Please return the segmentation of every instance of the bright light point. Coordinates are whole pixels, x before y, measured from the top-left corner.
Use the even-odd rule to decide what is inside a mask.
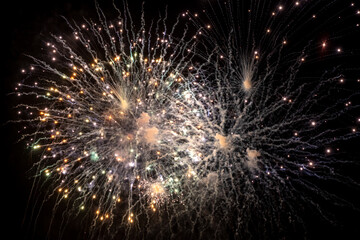
[[[251,85],[251,80],[248,78],[246,78],[243,82],[243,86],[246,91],[249,91],[251,89],[252,83]]]
[[[151,144],[155,144],[157,143],[157,139],[159,131],[156,127],[150,127],[144,130],[144,138],[146,143]]]
[[[161,184],[159,183],[155,183],[151,185],[151,193],[152,195],[156,195],[163,194],[165,191]]]
[[[220,148],[223,148],[224,149],[228,147],[229,145],[227,141],[227,138],[226,137],[221,135],[217,133],[215,136],[215,139],[218,140],[218,145],[219,143]]]
[[[37,145],[33,146],[33,149],[39,149],[40,147],[40,145]]]

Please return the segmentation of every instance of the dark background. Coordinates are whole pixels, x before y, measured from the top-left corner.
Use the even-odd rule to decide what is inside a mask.
[[[24,142],[16,143],[20,136],[16,134],[20,125],[6,123],[12,119],[16,119],[16,113],[12,106],[14,106],[13,99],[9,94],[23,77],[21,69],[28,66],[29,58],[24,54],[37,55],[49,33],[62,33],[64,28],[68,30],[64,21],[60,16],[70,19],[97,18],[93,0],[80,0],[76,1],[62,0],[44,1],[46,0],[32,1],[9,1],[6,6],[2,6],[1,14],[1,39],[2,43],[1,60],[1,105],[2,113],[1,124],[2,148],[1,183],[2,213],[2,218],[5,224],[1,224],[5,231],[1,232],[3,236],[9,235],[3,239],[23,239],[28,238],[27,226],[28,222],[25,214],[32,185],[31,175],[28,171],[35,161],[29,156],[29,152],[25,150]],[[170,17],[175,16],[187,9],[200,10],[206,0],[184,0],[178,1],[166,0],[149,0],[145,7],[146,13],[156,17],[158,11],[163,11],[166,5]],[[48,223],[52,206],[44,204],[44,213],[39,217],[33,239],[45,239],[48,229]],[[359,215],[342,215],[343,221],[349,224],[348,233],[339,232],[334,238],[344,237],[348,239],[359,230],[354,230],[360,221],[352,218]],[[134,12],[134,18],[140,16],[141,1],[137,0],[129,1],[130,9],[140,9]],[[112,12],[112,1],[100,1],[100,7],[106,12]],[[356,61],[350,64],[355,69],[351,70],[355,76],[359,70],[356,60],[360,53],[355,51],[351,61]],[[68,233],[64,235],[64,239],[71,239],[71,234],[76,232],[76,226],[70,227]],[[318,237],[323,235],[332,238],[327,232],[325,227],[320,226]],[[348,44],[356,46],[360,37],[347,39]],[[360,149],[354,149],[355,159],[358,155]],[[352,147],[356,147],[359,142],[354,142]],[[49,211],[48,216],[45,211]]]

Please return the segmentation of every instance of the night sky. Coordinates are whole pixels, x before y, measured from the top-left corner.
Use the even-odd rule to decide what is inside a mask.
[[[31,61],[26,55],[39,56],[43,53],[38,50],[44,47],[44,39],[51,33],[62,32],[65,36],[67,27],[61,16],[81,21],[83,17],[97,19],[96,12],[93,2],[84,0],[74,1],[66,0],[44,1],[22,1],[10,1],[7,5],[2,7],[1,21],[2,25],[2,59],[1,70],[2,74],[1,101],[3,111],[1,125],[2,146],[3,160],[1,179],[2,211],[4,233],[5,239],[46,239],[46,235],[52,239],[56,239],[56,233],[48,234],[48,224],[51,218],[53,204],[50,200],[44,204],[41,213],[38,217],[35,229],[29,219],[36,199],[28,202],[32,186],[32,173],[28,171],[36,160],[36,156],[32,157],[26,149],[24,142],[16,142],[19,138],[17,131],[21,126],[8,122],[17,118],[14,108],[14,96],[9,95],[13,90],[17,82],[23,79],[21,69]],[[304,219],[310,227],[310,239],[359,239],[360,233],[360,225],[359,202],[356,211],[351,208],[338,208],[334,210],[335,218],[342,223],[341,227],[333,228],[328,224],[312,218],[311,212],[304,213]],[[355,82],[360,76],[360,36],[359,32],[351,34],[345,32],[337,40],[345,48],[354,50],[346,52],[346,58],[330,58],[329,63],[335,65],[339,63],[349,73],[347,77]],[[162,1],[158,0],[151,0],[151,4],[146,4],[145,11],[152,16],[157,16],[158,10],[163,10],[167,4],[169,16],[175,16],[188,9],[200,9],[205,0]],[[343,158],[347,158],[353,163],[339,170],[345,175],[359,184],[360,180],[359,168],[360,154],[359,136],[344,145],[336,146],[342,149]],[[329,185],[324,184],[324,188],[333,188],[338,195],[352,202],[359,200],[360,188],[345,188],[340,183],[337,187],[333,182]],[[70,223],[61,239],[83,239],[78,231],[81,222]],[[105,13],[113,14],[111,1],[100,2],[100,6]],[[314,39],[318,40],[331,34],[331,29],[321,31]],[[139,0],[129,1],[130,9],[140,9],[141,4]],[[344,123],[340,119],[338,124],[343,124],[345,128],[357,127],[357,131],[360,131],[360,124]],[[283,236],[283,239],[297,239],[296,230],[290,231],[288,236]],[[360,106],[359,96],[352,100],[352,105]],[[360,119],[359,107],[351,113],[356,117]],[[356,88],[360,91],[359,83],[355,83],[348,88]],[[140,16],[140,11],[134,11],[134,18]],[[353,25],[360,19],[347,21]],[[299,36],[306,34],[306,29],[298,33]],[[32,213],[37,216],[37,206]],[[40,194],[38,201],[45,197]]]

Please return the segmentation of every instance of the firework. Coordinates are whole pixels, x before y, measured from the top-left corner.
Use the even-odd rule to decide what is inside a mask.
[[[323,14],[319,7],[336,8],[338,4],[294,2],[282,5],[271,2],[250,1],[248,5],[235,2],[222,4],[200,14],[189,11],[182,13],[173,26],[168,27],[166,17],[147,25],[143,14],[139,27],[134,24],[129,10],[126,6],[115,21],[107,21],[104,14],[98,7],[99,22],[86,21],[82,24],[68,23],[73,35],[68,37],[54,36],[46,45],[50,59],[33,58],[29,78],[17,87],[18,95],[27,98],[25,103],[18,106],[28,126],[22,137],[39,159],[34,168],[37,175],[34,189],[40,189],[44,181],[50,183],[48,195],[55,197],[54,212],[66,201],[65,211],[71,215],[88,219],[91,236],[95,238],[106,228],[108,236],[125,236],[129,238],[139,238],[179,236],[199,239],[213,237],[221,239],[232,237],[278,238],[284,236],[293,227],[306,236],[308,227],[304,222],[306,217],[302,211],[313,211],[321,219],[332,220],[322,202],[331,202],[335,205],[358,207],[330,190],[322,187],[322,181],[335,182],[358,189],[358,183],[333,169],[351,161],[334,154],[342,144],[359,136],[355,126],[346,130],[336,125],[343,120],[359,121],[353,115],[359,106],[351,102],[358,97],[358,89],[338,88],[347,78],[338,68],[324,68],[323,62],[344,54],[341,45],[329,50],[331,38],[316,43],[313,35],[305,35],[300,42],[295,40]],[[323,53],[323,57],[316,56],[318,51]]]

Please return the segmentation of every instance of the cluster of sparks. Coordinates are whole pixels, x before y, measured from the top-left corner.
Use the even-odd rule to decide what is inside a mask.
[[[333,171],[333,165],[342,163],[332,153],[341,151],[336,145],[358,136],[356,125],[360,123],[359,117],[353,116],[354,126],[347,130],[333,127],[335,121],[359,107],[350,100],[358,95],[354,92],[325,104],[336,85],[345,83],[346,78],[335,70],[315,77],[301,76],[300,69],[312,55],[308,48],[328,49],[330,39],[310,46],[306,41],[301,51],[289,54],[285,49],[291,45],[291,29],[304,19],[287,21],[301,15],[307,2],[296,1],[290,5],[278,5],[268,14],[270,21],[264,23],[262,12],[274,5],[254,1],[244,15],[253,21],[245,24],[241,23],[241,17],[233,16],[236,4],[227,3],[223,7],[229,14],[229,18],[216,23],[216,16],[204,11],[202,14],[186,12],[180,15],[175,24],[169,28],[164,18],[147,25],[142,15],[140,27],[135,27],[128,9],[118,12],[123,15],[113,22],[106,20],[103,12],[98,8],[99,22],[68,23],[73,34],[68,37],[53,35],[53,40],[45,43],[50,59],[34,58],[29,70],[20,70],[29,78],[17,85],[16,90],[23,103],[18,105],[18,112],[26,126],[21,133],[28,146],[41,159],[34,165],[37,176],[34,186],[41,186],[44,181],[52,183],[48,195],[56,197],[56,207],[65,201],[73,201],[66,209],[76,215],[87,215],[96,224],[130,236],[137,230],[140,236],[162,233],[166,236],[180,232],[201,238],[211,231],[217,238],[229,234],[251,235],[252,214],[262,219],[258,224],[277,226],[286,218],[291,223],[297,222],[299,215],[291,200],[296,198],[321,212],[316,202],[307,200],[314,191],[323,199],[334,199],[331,193],[310,181],[314,178],[358,184]],[[336,45],[331,54],[342,54],[342,48]],[[182,18],[188,19],[189,26],[183,27]],[[339,204],[346,204],[341,199],[335,198]],[[228,228],[221,227],[230,223]]]

